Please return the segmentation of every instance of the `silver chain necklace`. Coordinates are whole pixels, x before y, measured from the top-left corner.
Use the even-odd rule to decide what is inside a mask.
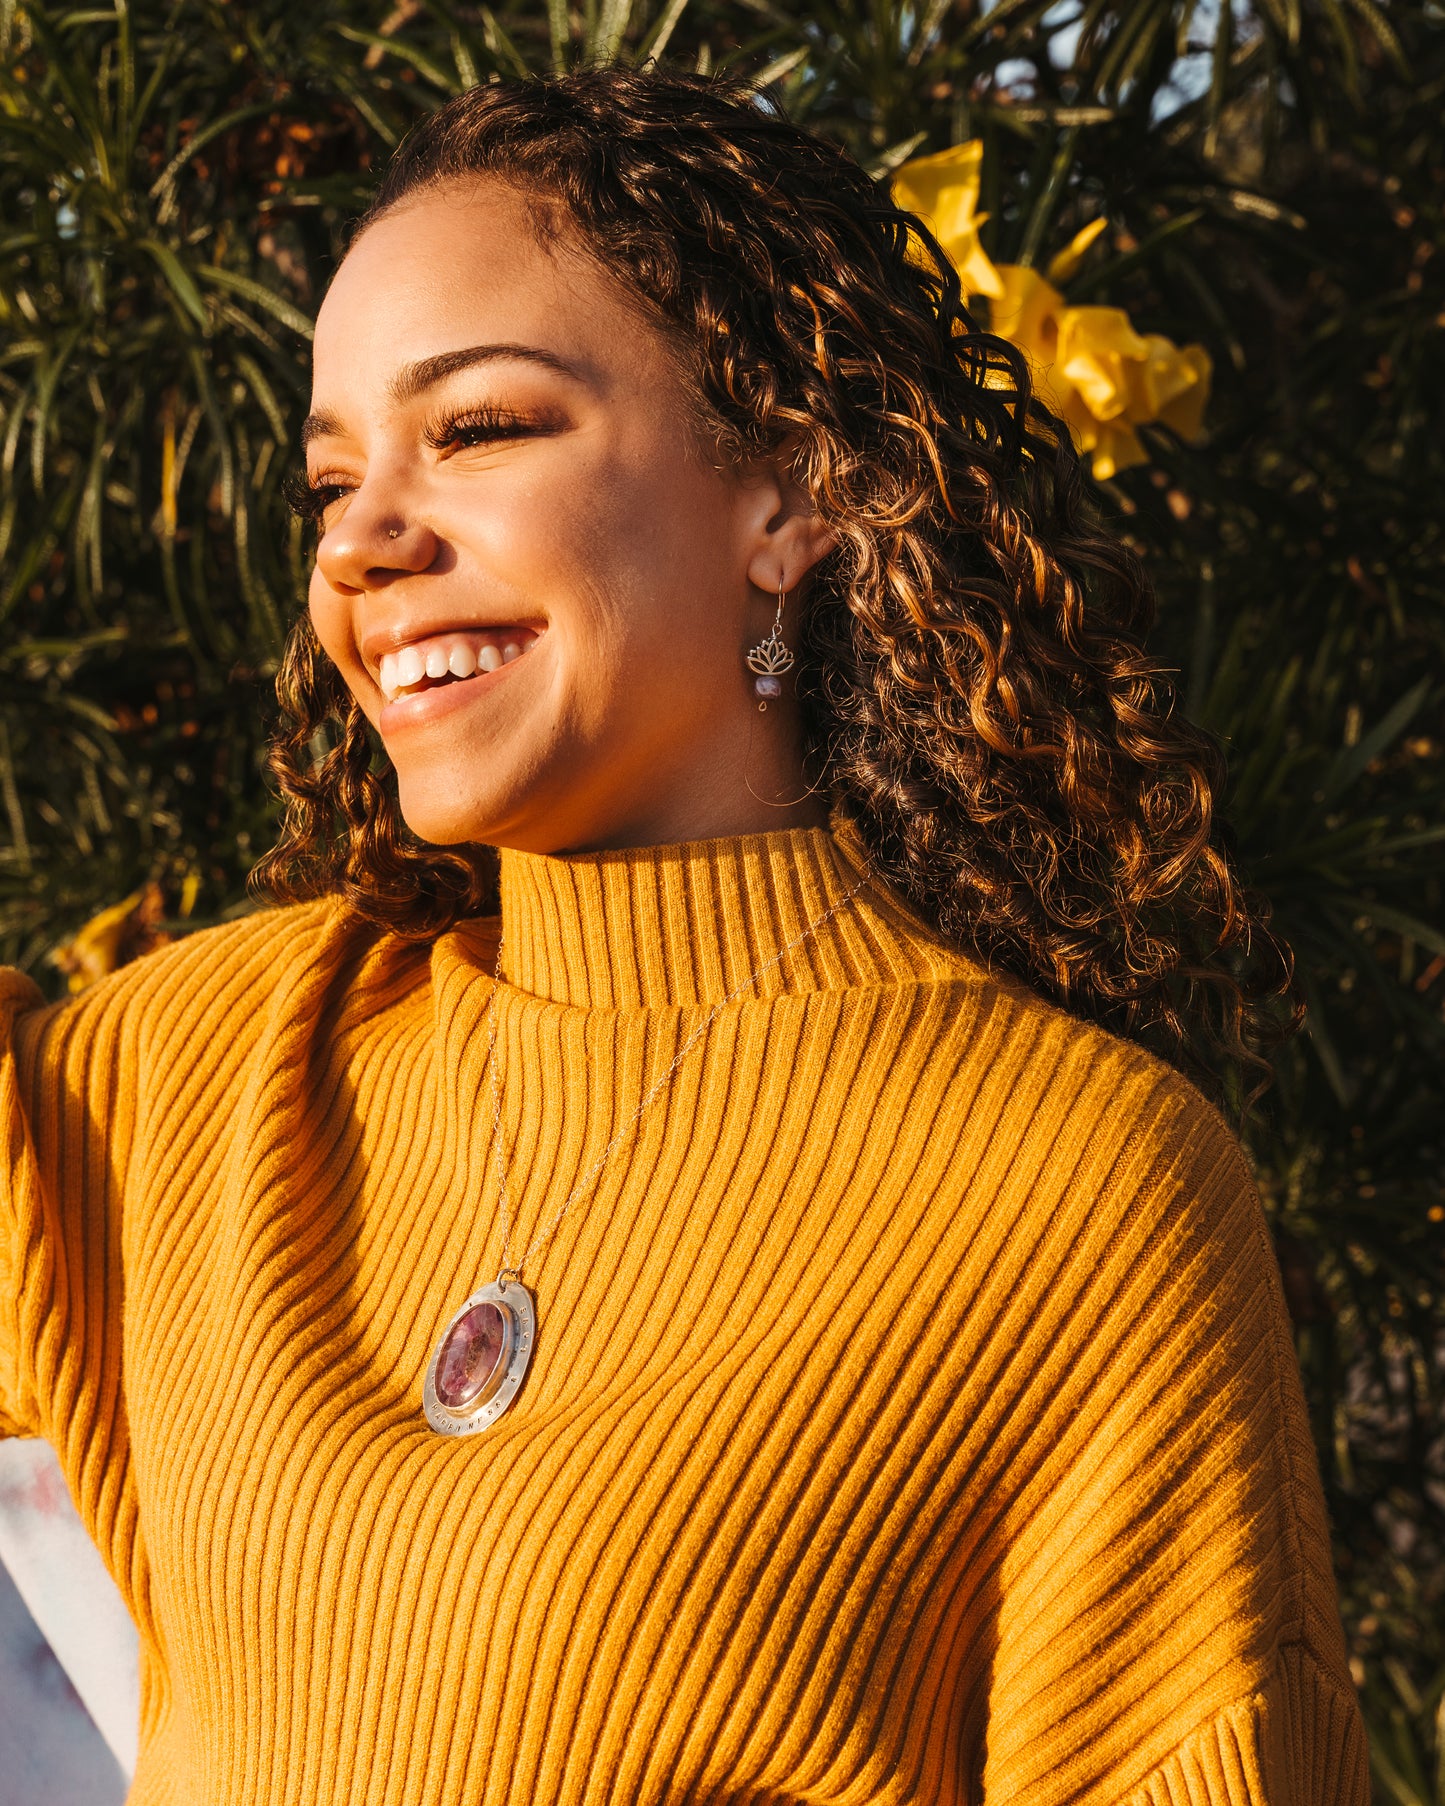
[[[447,1436],[476,1434],[494,1424],[514,1401],[530,1366],[536,1342],[536,1302],[523,1280],[524,1268],[543,1248],[583,1194],[589,1190],[614,1152],[631,1134],[718,1017],[774,967],[816,933],[858,895],[872,874],[866,871],[849,891],[715,1005],[684,1041],[669,1065],[521,1255],[514,1257],[511,1243],[512,1217],[506,1161],[502,1150],[501,1091],[496,1054],[495,998],[501,983],[502,943],[499,938],[494,979],[485,1014],[488,1038],[487,1067],[493,1106],[492,1160],[497,1175],[503,1259],[496,1280],[472,1293],[449,1319],[429,1360],[423,1388],[424,1411],[431,1429]]]

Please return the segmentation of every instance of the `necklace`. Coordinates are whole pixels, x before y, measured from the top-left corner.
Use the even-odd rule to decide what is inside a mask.
[[[527,1263],[536,1256],[659,1096],[723,1010],[739,1000],[758,980],[817,932],[859,894],[871,873],[866,872],[850,890],[713,1007],[686,1039],[659,1079],[523,1252],[514,1258],[511,1239],[511,1210],[501,1127],[501,1094],[496,1055],[495,997],[501,982],[502,944],[499,938],[493,987],[485,1010],[488,1039],[487,1066],[493,1105],[492,1159],[497,1176],[502,1239],[502,1263],[496,1280],[474,1291],[448,1319],[429,1361],[423,1387],[424,1412],[432,1430],[450,1436],[475,1434],[493,1425],[515,1400],[530,1365],[536,1342],[536,1301],[521,1279]]]

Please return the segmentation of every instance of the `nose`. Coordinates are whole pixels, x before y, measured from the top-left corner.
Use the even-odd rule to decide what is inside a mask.
[[[317,563],[327,581],[338,590],[358,591],[383,587],[399,575],[423,572],[435,561],[440,544],[436,533],[393,499],[389,502],[368,494],[365,484],[352,497],[338,523],[322,532],[317,549]]]

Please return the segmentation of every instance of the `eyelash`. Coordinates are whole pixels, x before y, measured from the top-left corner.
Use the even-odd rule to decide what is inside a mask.
[[[315,523],[319,521],[327,509],[345,490],[339,485],[314,482],[305,471],[297,470],[288,477],[285,484],[285,498],[293,513],[303,520]]]
[[[462,449],[490,441],[528,436],[539,430],[537,426],[523,417],[504,409],[486,405],[464,411],[442,415],[424,427],[423,437],[434,450],[443,451],[460,441]]]
[[[439,452],[455,449],[470,449],[483,443],[530,436],[543,429],[523,417],[495,407],[484,406],[437,417],[424,428],[423,438],[430,447]],[[332,504],[350,491],[347,485],[313,480],[305,471],[297,471],[286,483],[286,498],[293,512],[303,519],[317,524]]]

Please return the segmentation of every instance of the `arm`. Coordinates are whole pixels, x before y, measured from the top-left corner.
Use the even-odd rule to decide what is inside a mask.
[[[1114,1159],[1100,1198],[1090,1201],[1072,1317],[1088,1391],[1067,1420],[1041,1425],[1039,1475],[1018,1499],[1016,1534],[1007,1541],[989,1695],[985,1796],[989,1806],[1368,1806],[1365,1742],[1339,1627],[1324,1506],[1278,1274],[1257,1196],[1234,1138],[1188,1087],[1170,1077]]]
[[[21,1220],[28,1221],[37,1180],[35,1156],[30,1127],[30,1108],[35,1101],[27,1096],[18,1072],[14,1045],[16,1029],[27,1011],[40,1008],[41,1000],[37,987],[18,973],[0,969],[0,1436],[39,1435],[33,1386],[23,1376],[20,1290],[25,1264]]]
[[[45,1009],[30,982],[8,971],[0,975],[0,1276],[0,1426],[6,1433],[46,1437],[65,1456],[110,1439],[121,1411],[121,1189],[135,1111],[136,1056],[127,1031],[128,973],[76,1004]],[[72,1475],[84,1465],[82,1458],[65,1461]]]

